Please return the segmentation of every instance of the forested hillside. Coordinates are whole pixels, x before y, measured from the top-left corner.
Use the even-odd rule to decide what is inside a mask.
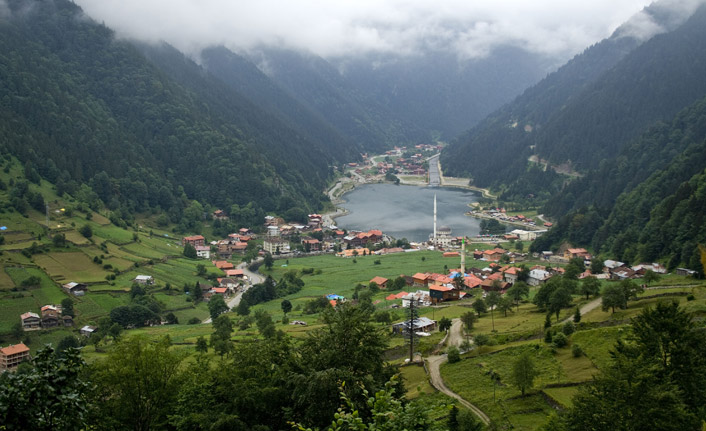
[[[620,27],[612,37],[590,48],[507,106],[454,142],[442,156],[442,161],[448,173],[455,175],[471,174],[475,184],[485,187],[502,184],[506,185],[506,199],[521,196],[524,190],[514,186],[532,186],[535,194],[558,191],[563,181],[548,170],[545,175],[526,176],[529,157],[533,155],[554,165],[563,164],[569,168],[583,170],[598,167],[602,159],[610,159],[628,142],[656,121],[670,119],[680,110],[706,94],[706,83],[702,78],[706,73],[706,50],[702,42],[706,35],[706,9],[702,7],[686,22],[672,31],[656,36],[640,45],[637,40],[625,35]],[[655,5],[647,9],[660,21],[673,22]]]
[[[0,127],[2,151],[15,155],[32,170],[57,185],[60,191],[80,195],[83,200],[95,207],[103,203],[127,220],[129,214],[151,208],[167,210],[174,221],[178,221],[190,198],[227,209],[234,204],[253,207],[257,212],[294,210],[299,214],[321,207],[322,191],[331,173],[329,165],[349,159],[354,154],[327,147],[329,141],[312,132],[305,134],[281,121],[274,115],[260,108],[174,50],[153,48],[149,59],[132,44],[115,39],[112,31],[87,19],[78,7],[66,1],[39,2],[9,1],[9,15],[0,20],[0,101]]]
[[[614,160],[604,162],[599,169],[572,183],[546,206],[547,213],[557,216],[568,213],[561,217],[557,226],[533,244],[533,251],[555,247],[564,240],[591,247],[597,252],[604,253],[626,262],[667,260],[670,268],[683,265],[696,269],[701,269],[697,244],[706,244],[706,224],[704,219],[706,200],[706,98],[682,112],[670,123],[659,123],[634,141]]]

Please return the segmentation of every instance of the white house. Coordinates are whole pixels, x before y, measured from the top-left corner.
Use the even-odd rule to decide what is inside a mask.
[[[209,246],[196,246],[195,249],[196,249],[196,253],[198,258],[206,259],[210,259],[210,253],[211,251]]]
[[[534,269],[530,271],[529,276],[527,283],[532,286],[536,286],[544,282],[551,277],[550,273],[544,270],[540,269]]]
[[[150,285],[154,284],[154,279],[152,276],[148,275],[139,275],[135,277],[134,282],[137,283],[144,285]]]

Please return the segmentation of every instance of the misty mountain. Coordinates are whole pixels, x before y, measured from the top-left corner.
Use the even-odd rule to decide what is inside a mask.
[[[277,116],[278,119],[302,135],[317,143],[339,161],[347,161],[356,160],[364,150],[362,146],[349,137],[343,135],[319,113],[311,109],[282,88],[259,69],[249,60],[222,47],[203,50],[200,56],[201,64],[207,71],[240,94],[244,96],[261,108]]]
[[[175,221],[179,221],[186,197],[228,209],[233,204],[248,206],[255,212],[296,210],[297,215],[320,207],[331,164],[341,161],[327,147],[279,120],[276,116],[262,109],[176,51],[166,46],[147,48],[116,40],[111,30],[87,19],[76,5],[68,1],[36,2],[15,0],[8,2],[9,14],[0,21],[0,128],[2,135],[2,152],[12,154],[64,191],[80,195],[94,206],[99,199],[115,212],[125,214],[157,207],[168,210]]]
[[[495,49],[484,57],[469,59],[459,59],[456,53],[440,51],[428,51],[409,56],[368,56],[337,61],[344,77],[371,100],[387,108],[406,120],[447,140],[456,136],[474,125],[496,109],[511,100],[528,87],[536,83],[555,67],[555,59],[528,52],[519,48],[506,46]]]
[[[524,176],[528,169],[528,157],[533,156],[550,163],[584,171],[598,166],[601,160],[614,157],[623,146],[655,121],[668,119],[706,93],[706,83],[704,79],[706,54],[703,43],[706,26],[703,7],[682,24],[658,4],[645,9],[667,31],[646,41],[633,37],[628,24],[620,28],[609,38],[591,47],[506,106],[492,114],[480,124],[454,142],[441,157],[447,173],[454,175],[470,175],[478,186],[509,185],[508,195],[519,196],[525,191],[520,187],[513,191],[513,185],[527,185]],[[556,192],[564,181],[552,172],[546,171],[544,178],[537,176],[535,191]]]
[[[342,134],[367,151],[378,151],[400,145],[429,141],[429,135],[426,131],[403,119],[380,104],[373,103],[347,80],[331,63],[320,57],[282,49],[268,48],[249,53],[247,57],[259,67],[274,82],[311,111],[316,112]]]

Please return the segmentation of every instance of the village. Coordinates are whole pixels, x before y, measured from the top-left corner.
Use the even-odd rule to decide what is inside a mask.
[[[411,243],[397,240],[376,229],[365,231],[348,231],[334,226],[332,218],[319,214],[308,214],[306,224],[288,221],[273,215],[265,216],[262,226],[255,229],[244,227],[224,238],[208,240],[202,235],[183,236],[180,243],[186,256],[209,262],[219,275],[208,283],[198,282],[204,302],[216,295],[222,296],[230,308],[237,306],[241,293],[265,279],[255,271],[248,270],[247,263],[251,261],[262,262],[266,257],[275,260],[286,260],[297,257],[327,254],[346,259],[430,250],[438,251],[446,258],[459,260],[459,265],[444,272],[418,272],[411,275],[400,274],[394,280],[378,275],[369,280],[369,285],[385,291],[391,283],[396,283],[395,292],[387,295],[380,307],[399,308],[436,306],[440,304],[476,296],[476,290],[483,297],[493,291],[503,294],[519,280],[538,287],[553,277],[564,273],[562,266],[577,258],[583,260],[585,269],[577,278],[620,279],[643,277],[647,270],[660,274],[667,272],[660,264],[649,263],[632,266],[610,260],[603,262],[601,270],[593,273],[592,257],[585,249],[565,247],[557,253],[546,251],[529,256],[520,249],[513,251],[503,247],[535,239],[553,224],[544,221],[544,230],[536,226],[536,220],[520,215],[509,216],[502,207],[469,212],[475,216],[496,219],[501,223],[524,226],[502,235],[480,235],[476,238],[453,236],[450,227],[443,226],[437,229],[435,213],[434,230],[427,242]],[[365,166],[350,163],[348,172],[366,182],[385,179],[391,173],[418,176],[426,175],[428,166],[425,161],[428,155],[438,152],[439,146],[417,145],[412,152],[403,147],[392,149],[382,156],[370,157],[363,155]],[[73,313],[63,313],[60,305],[46,304],[37,312],[29,310],[19,316],[23,331],[73,326]],[[12,368],[30,353],[26,346],[16,345],[0,349],[0,367]],[[86,295],[89,290],[87,283],[71,281],[61,286],[71,298]],[[152,275],[140,274],[131,281],[136,285],[153,286],[156,281]],[[332,306],[350,299],[335,292],[325,296]],[[215,210],[210,216],[213,221],[226,222],[230,217],[222,210]],[[436,322],[427,318],[418,329],[422,335],[437,326]],[[78,332],[87,338],[98,329],[93,325],[85,325]],[[466,254],[469,258],[487,265],[466,265]],[[466,252],[466,245],[473,241],[480,247]],[[527,260],[545,262],[528,267],[523,263]],[[398,332],[404,323],[393,324],[393,332]],[[691,275],[688,270],[678,269],[678,275]],[[298,320],[291,324],[305,324]]]

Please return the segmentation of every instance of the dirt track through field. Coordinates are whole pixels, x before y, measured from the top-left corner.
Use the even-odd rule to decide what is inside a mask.
[[[490,422],[490,418],[480,409],[451,390],[446,386],[440,373],[440,365],[447,361],[446,355],[437,355],[426,358],[431,385],[441,392],[451,397],[456,399],[464,406],[470,410],[487,426]],[[458,346],[463,342],[462,327],[462,322],[458,319],[453,319],[453,323],[447,338],[447,346]]]

